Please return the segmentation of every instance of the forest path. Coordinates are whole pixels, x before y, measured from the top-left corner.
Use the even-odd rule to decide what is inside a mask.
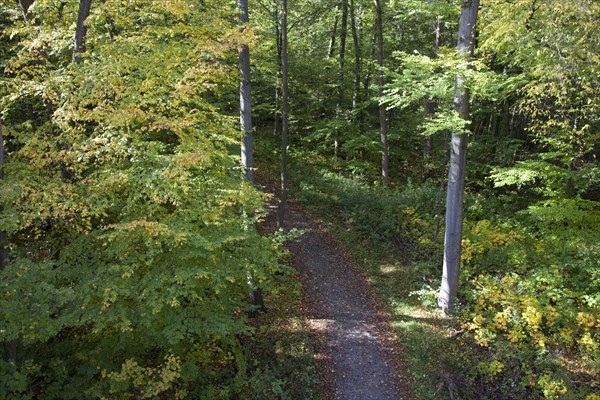
[[[327,400],[393,400],[414,398],[411,391],[409,374],[401,361],[401,352],[383,308],[377,301],[372,288],[364,274],[338,241],[318,222],[293,201],[289,199],[284,226],[286,231],[294,228],[306,231],[301,237],[287,243],[293,266],[299,271],[303,281],[304,299],[307,309],[306,321],[317,340],[317,357],[321,370],[322,386]],[[276,218],[276,201],[272,200],[271,211],[264,225],[274,230]]]

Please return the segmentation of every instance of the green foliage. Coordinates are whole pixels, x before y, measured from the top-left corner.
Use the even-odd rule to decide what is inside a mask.
[[[446,48],[439,48],[437,57],[431,57],[414,52],[414,54],[399,52],[395,54],[396,64],[400,65],[400,71],[387,71],[391,81],[388,85],[384,95],[380,101],[388,105],[391,109],[397,108],[405,112],[420,113],[413,107],[424,102],[429,102],[437,105],[437,110],[429,115],[423,115],[420,127],[421,133],[426,136],[431,136],[439,132],[448,131],[463,134],[468,132],[467,125],[470,123],[459,117],[452,105],[455,81],[459,75],[464,81],[465,86],[470,92],[474,103],[487,101],[497,104],[506,100],[509,95],[527,83],[523,75],[509,76],[492,71],[483,63],[476,60],[472,61],[467,64],[463,58],[455,54],[455,50]]]
[[[276,1],[251,7],[253,27],[241,33],[233,23],[237,11],[233,2],[93,1],[82,64],[71,64],[73,30],[78,3],[35,0],[25,22],[16,2],[0,1],[0,108],[6,147],[6,180],[2,182],[0,228],[9,233],[11,258],[0,285],[0,338],[19,342],[18,363],[0,363],[0,398],[232,398],[242,394],[254,398],[303,398],[313,396],[314,374],[299,367],[310,360],[307,348],[286,341],[294,335],[265,329],[257,334],[273,337],[274,348],[258,341],[246,319],[247,271],[266,289],[272,288],[281,241],[259,236],[251,226],[261,218],[262,196],[242,179],[237,160],[237,49],[240,42],[252,45],[254,110],[259,124],[271,124],[278,115],[273,99],[278,74],[275,45]],[[477,55],[468,66],[450,47],[434,48],[435,28],[441,28],[443,46],[454,46],[459,2],[394,0],[384,5],[384,55],[389,81],[384,99],[376,96],[372,3],[355,0],[358,46],[347,32],[345,68],[339,70],[339,21],[332,56],[327,48],[337,10],[324,0],[295,3],[290,11],[291,173],[297,197],[355,234],[388,257],[411,261],[398,276],[398,261],[366,261],[400,321],[421,387],[456,381],[464,398],[597,398],[599,297],[598,236],[599,41],[597,1],[490,1],[481,6]],[[434,240],[439,180],[447,144],[440,132],[472,133],[469,146],[460,320],[467,332],[457,340],[425,339],[441,329],[405,315],[403,294],[413,291],[429,302],[440,275],[441,240]],[[388,105],[392,186],[379,186],[380,153],[377,105],[381,100]],[[452,111],[454,83],[459,73],[471,93],[472,122],[469,126]],[[277,155],[270,140],[262,138],[263,154]],[[334,136],[339,138],[338,156],[332,160]],[[427,352],[430,345],[442,350],[433,359]],[[358,92],[354,93],[354,73],[359,72]],[[424,398],[437,396],[430,390],[420,390]]]
[[[493,1],[482,9],[481,51],[496,58],[501,63],[510,68],[510,72],[516,71],[527,75],[527,81],[521,90],[517,106],[530,117],[528,129],[547,150],[560,152],[560,159],[567,164],[576,164],[589,158],[597,141],[598,116],[598,87],[597,82],[599,61],[598,56],[598,3],[591,1],[550,1],[539,4],[534,0],[523,0],[509,5],[501,1]]]
[[[209,9],[189,2],[93,2],[82,65],[70,65],[75,2],[58,9],[55,2],[35,1],[29,23],[18,22],[19,13],[11,13],[10,28],[2,33],[17,38],[3,72],[1,107],[8,159],[0,198],[3,206],[0,228],[9,233],[11,258],[0,283],[0,341],[17,340],[19,357],[15,365],[0,361],[2,398],[229,398],[246,390],[247,377],[279,385],[282,394],[290,387],[276,383],[275,377],[248,371],[247,364],[253,354],[245,354],[239,337],[253,334],[247,320],[248,272],[265,291],[273,289],[272,275],[284,267],[279,266],[280,243],[255,231],[254,223],[262,218],[263,196],[244,179],[229,148],[238,141],[237,120],[223,111],[230,108],[228,91],[238,85],[235,53],[240,39],[228,16],[235,15],[228,7]]]

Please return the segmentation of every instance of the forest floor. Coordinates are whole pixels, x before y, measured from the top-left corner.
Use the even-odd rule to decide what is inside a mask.
[[[364,273],[340,243],[327,230],[324,226],[295,203],[293,199],[289,199],[284,224],[285,230],[297,229],[303,231],[302,236],[287,243],[292,266],[296,268],[302,277],[306,312],[306,323],[315,338],[316,357],[320,368],[321,384],[325,400],[384,400],[415,399],[412,389],[413,378],[406,365],[401,345],[391,326],[389,317]],[[269,214],[262,228],[273,230],[276,223],[276,202],[272,201]],[[258,176],[257,181],[264,186],[266,193],[276,187],[263,176]]]

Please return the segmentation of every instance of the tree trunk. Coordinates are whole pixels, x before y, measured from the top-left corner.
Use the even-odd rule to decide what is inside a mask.
[[[442,16],[438,15],[437,17],[435,29],[435,41],[434,45],[437,50],[442,44],[441,28],[442,26]]]
[[[7,245],[8,238],[6,231],[0,231],[0,274],[6,267],[9,260],[9,253]],[[9,362],[15,362],[17,349],[15,340],[3,344],[4,350],[4,359]],[[2,122],[0,120],[0,182],[3,182],[4,178],[4,167],[5,161],[3,130]]]
[[[382,157],[381,175],[383,184],[385,186],[389,185],[390,180],[389,173],[389,153],[387,131],[386,110],[384,104],[379,104],[379,111],[380,133],[380,138]],[[384,79],[383,70],[383,37],[382,14],[382,7],[381,0],[374,0],[376,11],[376,25],[377,47],[377,60],[379,68],[377,73],[378,79],[378,90],[379,98],[383,96]]]
[[[281,50],[281,36],[279,16],[279,5],[275,2],[275,9],[273,14],[275,22],[276,50],[277,57],[276,61],[277,65],[274,99],[274,104],[275,108],[274,113],[274,127],[273,131],[276,138],[279,134],[280,128],[279,123],[281,115],[280,110],[280,100],[281,78],[281,57],[282,59]]]
[[[437,50],[441,45],[441,31],[442,19],[439,15],[436,20],[435,31],[434,50],[432,58],[437,58]],[[432,154],[433,148],[433,136],[429,135],[425,140],[424,147],[424,158],[430,158]],[[435,113],[437,105],[436,102],[430,99],[427,99],[425,105],[425,113],[427,116],[431,116]]]
[[[340,31],[340,47],[339,58],[338,95],[336,107],[336,117],[338,120],[342,118],[342,110],[344,99],[344,75],[345,59],[346,43],[347,31],[348,9],[348,0],[342,0],[342,17]],[[336,128],[334,140],[334,155],[337,157],[339,150],[339,132]]]
[[[283,230],[288,191],[287,160],[288,137],[289,119],[288,70],[288,24],[287,19],[288,15],[287,8],[287,0],[281,0],[282,18],[281,26],[282,34],[282,41],[281,45],[282,51],[282,104],[282,143],[281,166],[281,188],[280,201],[278,213],[277,227]]]
[[[85,38],[87,30],[87,26],[85,25],[85,21],[89,15],[90,11],[91,5],[92,0],[80,0],[78,16],[75,36],[72,61],[76,64],[81,63],[80,53],[85,52]]]
[[[33,4],[34,0],[19,0],[18,2],[21,9],[22,15],[25,22],[29,20],[30,15],[29,15],[28,11],[31,5]]]
[[[359,135],[364,135],[364,116],[362,110],[359,110],[359,106],[362,101],[361,90],[360,92],[361,80],[361,75],[362,65],[361,52],[362,46],[360,40],[359,30],[357,27],[355,8],[355,4],[354,0],[350,0],[349,9],[350,13],[352,37],[353,37],[354,55],[355,60],[354,65],[354,84],[352,102],[352,107],[353,115],[356,119],[358,123]],[[361,160],[365,160],[365,150],[362,146],[359,151],[359,156]]]
[[[423,153],[423,157],[426,159],[431,158],[433,149],[433,135],[430,135],[425,138],[424,142]],[[425,104],[425,117],[429,117],[433,116],[436,110],[436,103],[430,99],[426,99]]]
[[[253,142],[252,131],[251,106],[251,97],[250,58],[248,45],[242,44],[239,49],[240,92],[240,122],[242,130],[241,155],[242,168],[244,174],[250,182],[254,182],[253,173],[253,151],[252,146]],[[237,0],[240,11],[239,17],[242,26],[241,30],[243,31],[245,25],[249,22],[248,11],[248,0]]]
[[[443,159],[442,167],[440,175],[440,179],[439,192],[437,200],[436,209],[435,229],[434,234],[432,241],[432,246],[434,250],[437,245],[438,236],[440,231],[441,220],[441,216],[443,200],[443,192],[445,181],[446,171],[446,167],[448,160],[448,149],[445,149]],[[448,131],[444,131],[444,143],[448,142],[447,141],[448,135]]]
[[[335,11],[334,19],[334,23],[330,34],[330,38],[328,50],[328,58],[329,58],[333,57],[335,45],[335,39],[337,34],[338,16],[338,6],[336,6]]]
[[[450,312],[457,295],[459,280],[461,251],[463,204],[463,199],[465,176],[467,141],[467,134],[457,134],[452,132],[451,147],[446,206],[446,226],[442,283],[438,303],[443,312]],[[463,0],[459,28],[458,43],[457,47],[458,53],[468,59],[472,58],[474,49],[473,40],[479,5],[479,0]],[[454,106],[461,117],[466,120],[470,120],[469,109],[469,91],[465,86],[463,77],[459,74],[455,83]]]
[[[239,49],[240,92],[240,123],[242,131],[241,152],[241,161],[244,175],[250,182],[254,183],[253,168],[253,143],[251,109],[251,77],[249,47],[245,44],[242,44]],[[261,289],[255,286],[251,270],[247,271],[247,279],[250,292],[250,303],[258,308],[251,312],[251,316],[266,311]],[[248,0],[238,0],[239,15],[241,27],[242,32],[249,20],[248,11]]]

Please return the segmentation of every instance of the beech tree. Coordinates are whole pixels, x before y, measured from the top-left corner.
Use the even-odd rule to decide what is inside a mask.
[[[287,0],[281,0],[281,65],[282,87],[281,91],[282,95],[282,121],[281,144],[280,196],[280,201],[278,211],[277,228],[283,229],[285,217],[285,212],[287,203],[288,189],[287,154],[288,146],[289,116],[289,87],[288,64],[288,9]]]
[[[365,132],[364,119],[364,111],[361,109],[363,100],[362,91],[362,47],[362,9],[356,10],[356,5],[354,0],[350,0],[349,9],[354,51],[354,81],[352,99],[352,108],[353,118],[358,124],[358,136],[364,136]],[[359,153],[361,160],[365,160],[365,151],[364,146],[360,146]]]
[[[251,75],[249,46],[245,43],[241,43],[239,50],[240,91],[240,123],[242,130],[241,153],[241,160],[244,176],[252,183],[254,183],[253,166],[253,133],[251,105]],[[252,275],[251,271],[248,271],[248,283],[250,290],[250,303],[257,307],[257,311],[262,312],[266,311],[261,288],[256,287],[255,279]],[[238,5],[240,12],[240,21],[242,25],[241,32],[244,30],[244,25],[248,24],[248,5],[247,0],[238,0]]]
[[[345,89],[344,80],[345,72],[346,44],[348,21],[348,0],[341,0],[341,19],[340,32],[339,63],[337,96],[336,113],[337,118],[341,118],[342,108],[344,105]],[[338,155],[340,143],[340,134],[338,129],[336,129],[334,135],[334,156]]]
[[[30,8],[32,24],[23,23],[15,1],[10,28],[13,37],[3,69],[0,101],[4,138],[8,152],[0,197],[2,204],[0,228],[10,239],[11,256],[0,281],[0,342],[18,341],[20,355],[14,365],[0,361],[0,371],[15,379],[0,379],[0,390],[10,398],[60,398],[139,397],[206,398],[217,391],[231,398],[243,389],[232,381],[245,382],[245,358],[238,338],[248,331],[248,270],[267,289],[272,268],[277,266],[277,246],[272,239],[245,227],[254,223],[263,204],[261,196],[239,171],[239,158],[230,156],[228,146],[239,141],[239,123],[223,111],[240,83],[238,67],[239,25],[231,19],[234,8],[186,2],[107,1],[96,3],[85,41],[94,54],[76,66],[72,64],[72,27],[78,6],[69,2],[61,19],[58,8]],[[73,179],[62,179],[62,165],[67,167]],[[198,362],[204,357],[211,363]]]
[[[91,7],[92,0],[80,0],[79,4],[79,8],[74,42],[73,53],[73,62],[78,65],[81,61],[80,53],[85,52],[85,37],[87,29],[85,22],[89,15]]]
[[[445,312],[450,310],[456,298],[459,284],[463,213],[463,199],[465,179],[467,141],[468,137],[466,133],[452,132],[450,151],[450,163],[448,179],[446,206],[446,224],[444,248],[443,277],[438,302],[439,307]],[[460,68],[466,69],[474,51],[475,28],[479,6],[479,0],[462,0],[462,10],[459,25],[459,32],[457,50],[459,55],[464,56],[464,63],[460,64]],[[470,108],[469,90],[465,85],[464,76],[459,73],[456,79],[454,98],[455,109],[463,120],[470,120]]]
[[[379,110],[379,123],[381,150],[381,178],[384,185],[386,186],[390,183],[389,168],[389,152],[387,126],[386,105],[380,101]],[[382,0],[374,0],[376,15],[377,59],[379,69],[377,73],[379,97],[383,96],[385,78],[383,70],[383,19]]]
[[[241,43],[239,51],[240,90],[240,123],[242,128],[241,159],[244,174],[250,182],[254,182],[253,175],[253,160],[252,143],[253,139],[252,132],[251,93],[251,83],[250,56],[248,43]],[[244,26],[248,24],[248,4],[247,0],[238,0],[238,6],[240,10],[240,21],[242,25],[241,32],[245,30]]]

